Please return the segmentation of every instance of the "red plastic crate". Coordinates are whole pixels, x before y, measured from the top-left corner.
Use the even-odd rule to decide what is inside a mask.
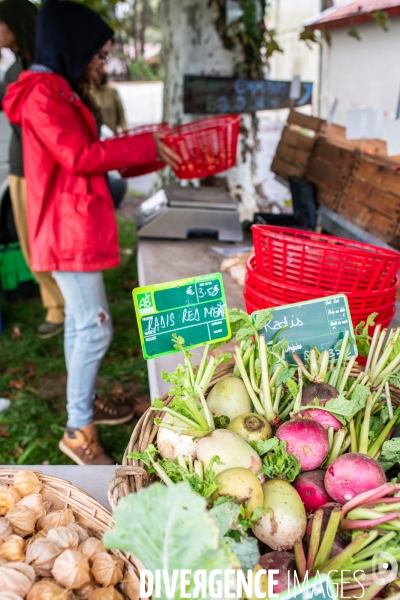
[[[240,115],[227,115],[199,120],[195,122],[175,127],[162,137],[163,141],[174,150],[181,157],[183,162],[175,172],[176,176],[181,179],[191,179],[208,177],[231,168],[236,164],[237,154],[237,147],[240,124]]]
[[[132,167],[127,167],[120,170],[119,172],[123,178],[135,177],[147,174],[164,168],[167,165],[162,161],[158,159],[154,162]],[[121,137],[127,135],[134,136],[146,133],[159,133],[161,136],[171,129],[170,128],[169,124],[164,122],[165,123],[146,125],[134,128],[115,137]]]
[[[400,268],[400,253],[355,241],[301,230],[261,225],[256,225],[252,227],[257,269],[271,280],[290,285],[312,288],[319,297],[327,291],[331,293],[371,291],[382,290],[391,286]]]
[[[272,280],[258,272],[255,257],[254,255],[247,260],[247,267],[246,282],[258,291],[272,300],[278,301],[282,304],[289,304],[309,300],[342,292],[346,294],[349,302],[350,308],[354,310],[374,312],[377,307],[391,303],[393,304],[397,301],[398,289],[400,285],[400,277],[398,276],[392,281],[389,287],[383,290],[354,292],[348,292],[340,288],[337,290],[319,290],[315,288],[308,288],[293,284],[286,284]]]

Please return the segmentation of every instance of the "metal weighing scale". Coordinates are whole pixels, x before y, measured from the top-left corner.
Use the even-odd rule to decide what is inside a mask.
[[[154,196],[143,202],[135,213],[135,217],[138,237],[147,238],[180,239],[186,239],[192,234],[217,235],[219,241],[234,242],[239,242],[243,240],[243,233],[240,221],[237,202],[232,199],[228,192],[221,188],[213,188],[207,187],[193,188],[174,186],[169,186],[157,192]]]

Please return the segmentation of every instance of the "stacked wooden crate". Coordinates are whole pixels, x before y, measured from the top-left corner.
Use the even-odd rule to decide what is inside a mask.
[[[333,211],[337,209],[343,189],[346,185],[348,179],[352,170],[355,156],[353,151],[337,146],[328,139],[323,137],[319,137],[316,142],[311,155],[306,176],[317,188],[317,202]]]
[[[287,122],[283,130],[271,167],[271,171],[286,181],[290,176],[295,176],[301,178],[305,177],[310,156],[316,139],[316,135],[320,126],[323,121],[291,110]]]
[[[376,157],[366,156],[358,153],[350,176],[342,192],[336,212],[352,223],[396,248],[400,248],[400,173],[393,162]]]

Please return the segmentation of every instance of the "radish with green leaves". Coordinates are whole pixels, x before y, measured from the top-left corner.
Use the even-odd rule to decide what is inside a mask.
[[[219,417],[223,416],[227,416],[231,421],[240,415],[251,412],[253,406],[250,397],[243,380],[237,377],[227,377],[216,383],[209,392],[207,399],[207,405],[213,416]]]
[[[241,467],[237,467],[224,470],[215,476],[215,482],[218,483],[218,488],[211,497],[212,504],[220,497],[229,497],[237,503],[246,506],[247,512],[247,518],[250,518],[254,511],[263,505],[263,492],[262,487],[256,475],[249,470]]]
[[[321,469],[313,471],[300,473],[293,483],[293,486],[299,494],[304,504],[307,513],[312,513],[314,512],[323,505],[331,501],[330,497],[326,491],[324,483],[325,471]]]
[[[335,459],[327,469],[324,482],[326,490],[331,497],[337,502],[343,504],[358,495],[369,490],[372,490],[386,483],[386,476],[381,466],[373,459],[366,455],[359,453],[346,453]]]
[[[235,433],[244,439],[248,443],[262,441],[269,439],[273,436],[272,429],[266,418],[261,415],[258,415],[254,413],[245,413],[236,417],[227,427],[227,429]]]
[[[320,424],[308,419],[296,418],[281,425],[276,432],[276,438],[287,443],[287,451],[297,457],[300,463],[302,471],[311,471],[320,467],[327,457],[329,449],[329,442],[327,432]]]

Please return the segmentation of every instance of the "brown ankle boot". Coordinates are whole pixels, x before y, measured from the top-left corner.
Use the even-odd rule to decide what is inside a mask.
[[[70,437],[69,432],[65,431],[62,439],[59,444],[60,450],[70,458],[78,465],[112,465],[117,464],[104,451],[99,442],[95,424],[91,424],[81,428],[73,430],[74,437]]]
[[[95,424],[112,425],[121,425],[130,422],[134,417],[133,409],[129,405],[117,403],[110,399],[98,398],[94,402],[94,409],[93,420]]]

